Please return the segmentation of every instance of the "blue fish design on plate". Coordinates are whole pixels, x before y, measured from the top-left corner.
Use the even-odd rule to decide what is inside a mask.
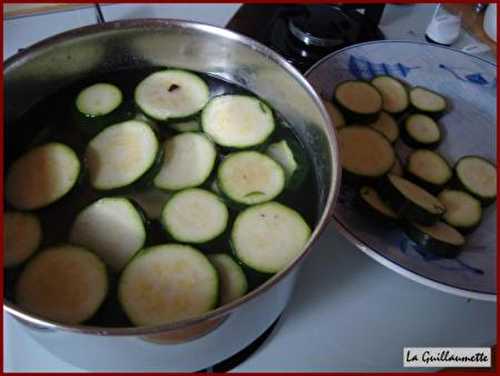
[[[438,150],[452,165],[461,156],[475,154],[496,161],[496,65],[478,57],[453,49],[421,42],[399,41],[375,41],[351,46],[328,55],[311,68],[305,75],[316,90],[327,98],[332,96],[335,86],[342,81],[352,79],[369,80],[378,75],[391,75],[404,81],[413,86],[423,86],[442,94],[450,100],[452,109],[439,120],[447,135]],[[481,226],[467,237],[466,246],[456,259],[446,259],[438,258],[409,240],[401,229],[381,225],[360,212],[352,202],[355,193],[349,186],[342,186],[334,217],[341,232],[361,250],[382,264],[413,280],[443,291],[471,298],[486,300],[496,300],[496,203],[485,209]],[[395,146],[397,154],[403,161],[411,150],[398,140]]]

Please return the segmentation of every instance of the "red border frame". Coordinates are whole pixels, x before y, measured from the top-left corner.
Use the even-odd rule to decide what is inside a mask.
[[[4,136],[3,117],[2,115],[2,125],[0,128],[0,139],[2,142],[0,145],[0,195],[3,196],[4,180],[4,155],[3,151],[4,143]],[[467,376],[472,373],[491,374],[496,374],[495,370],[498,365],[498,360],[495,355],[492,360],[493,362],[493,370],[477,371],[453,371],[446,373],[458,376],[462,375]],[[284,0],[267,1],[265,0],[255,0],[251,1],[243,1],[246,3],[304,3],[304,1]],[[157,1],[135,1],[125,0],[123,1],[105,1],[101,4],[136,3],[157,3]],[[3,116],[4,104],[3,73],[0,79],[1,83],[0,96],[0,108]],[[361,0],[357,1],[344,1],[344,3],[380,3],[379,1],[367,0]],[[20,0],[1,2],[1,9],[3,15],[3,4],[13,3],[16,4],[28,3]],[[0,280],[0,292],[3,302],[3,267],[2,269],[2,277]],[[193,1],[165,1],[161,3],[192,3]],[[460,1],[452,0],[447,3],[477,3],[474,1]],[[418,2],[408,1],[393,1],[392,3],[404,4],[405,3],[413,4]],[[4,355],[2,350],[0,357],[0,363],[2,366],[2,373],[3,375]],[[220,0],[216,3],[237,3],[237,1]],[[319,0],[309,2],[312,3],[331,3],[331,1]],[[0,323],[0,331],[3,338],[3,314]],[[196,0],[195,3],[213,3],[213,2],[205,0]],[[68,0],[63,3],[82,3],[76,0]],[[418,372],[411,375],[427,375],[432,373]],[[267,373],[243,373],[247,375],[261,375]],[[497,109],[500,103],[498,96],[499,89],[497,85]],[[339,373],[331,372],[337,375],[352,375],[352,373]],[[22,375],[36,375],[39,373],[19,373]],[[500,135],[497,131],[497,146],[500,142]],[[500,154],[497,147],[497,166],[499,161]],[[0,217],[0,224],[3,229],[3,214]],[[500,215],[497,210],[497,223],[500,223]],[[391,375],[402,375],[407,373],[400,372],[398,373],[391,373]],[[2,39],[2,48],[3,46],[3,26],[0,32]],[[0,204],[1,213],[3,213],[3,199]],[[0,260],[3,264],[3,252],[0,252]],[[59,373],[62,375],[71,375],[79,373]],[[287,373],[271,373],[274,375],[287,375]],[[497,301],[497,323],[499,315],[498,308],[499,304]],[[3,246],[3,231],[1,231],[1,243]],[[500,243],[500,240],[497,235],[497,250]],[[130,373],[137,375],[144,375],[149,373]],[[497,338],[498,338],[500,331],[497,324]],[[497,16],[497,31],[500,22]],[[500,266],[500,261],[497,256],[497,266]],[[437,3],[437,1],[426,1],[426,3]],[[3,67],[3,47],[2,49],[2,69]],[[166,373],[170,375],[175,375],[181,373]],[[105,375],[109,373],[94,373],[97,374]],[[499,280],[497,275],[497,286],[499,286]],[[497,125],[499,117],[497,110]],[[498,193],[500,193],[499,187],[497,186]],[[493,3],[493,1],[488,1],[488,3]],[[37,3],[33,1],[30,3]],[[53,3],[59,3],[58,1]]]

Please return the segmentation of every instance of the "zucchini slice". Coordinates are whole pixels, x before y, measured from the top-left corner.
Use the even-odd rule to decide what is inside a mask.
[[[213,264],[217,271],[219,276],[219,305],[225,305],[245,295],[248,289],[248,283],[244,272],[240,265],[229,255],[220,253],[221,254],[212,254],[208,256],[209,260]]]
[[[304,155],[305,151],[300,147],[298,143],[293,141],[282,140],[280,141],[269,145],[265,153],[282,167],[286,176],[286,184],[289,188],[296,189],[306,178],[308,170],[308,165]]]
[[[236,217],[231,234],[231,243],[237,258],[249,268],[261,273],[276,273],[284,269],[303,252],[306,244],[310,237],[311,231],[308,225],[299,213],[277,202],[270,202],[253,206],[246,209]]]
[[[404,172],[400,159],[396,154],[394,164],[389,172],[391,174],[399,176],[403,176]]]
[[[214,193],[198,188],[193,188],[181,191],[173,195],[167,203],[162,211],[161,218],[162,223],[165,229],[171,237],[180,242],[191,243],[205,243],[214,239],[223,233],[227,226],[228,220],[228,210],[226,206]]]
[[[106,128],[95,136],[88,145],[85,153],[85,157],[88,165],[91,185],[98,190],[109,190],[127,187],[137,182],[155,167],[160,151],[160,147],[156,135],[148,124],[134,120],[112,125]]]
[[[218,299],[219,282],[217,272],[206,256],[194,248],[189,246],[177,244],[165,244],[144,249],[127,265],[119,280],[118,293],[119,300],[124,310],[132,323],[137,326],[161,325],[197,316],[207,312],[216,307]]]
[[[383,110],[391,114],[398,115],[402,113],[408,109],[410,103],[407,89],[404,83],[390,76],[378,76],[371,81],[371,84],[375,86],[381,93],[383,101]]]
[[[15,289],[15,295],[17,304],[24,309],[48,319],[66,324],[78,324],[91,318],[103,303],[108,291],[108,278],[105,265],[95,254],[83,248],[69,245],[62,245],[43,250],[29,262],[19,277]]]
[[[453,175],[452,169],[444,158],[436,152],[424,149],[414,150],[409,156],[406,168],[408,179],[432,193],[438,193],[449,182]]]
[[[187,121],[174,123],[170,124],[170,127],[179,132],[196,132],[201,131],[201,127],[199,121],[197,120],[189,120]]]
[[[206,105],[209,99],[209,89],[204,80],[195,74],[187,71],[175,69],[167,70],[153,73],[140,82],[135,91],[135,100],[137,104],[145,114],[156,120],[163,121],[171,119],[187,118],[196,114]]]
[[[347,123],[352,123],[369,124],[376,121],[383,106],[382,96],[378,90],[374,86],[367,82],[363,81],[345,81],[340,83],[336,86],[333,98],[333,102],[338,106],[345,116]]]
[[[345,119],[342,113],[339,109],[337,109],[339,108],[329,101],[325,100],[322,100],[323,103],[328,113],[335,128],[340,128],[346,125]]]
[[[452,258],[457,256],[466,242],[466,240],[462,234],[452,227],[445,223],[441,222],[438,222],[430,226],[426,226],[415,223],[406,223],[404,229],[409,238],[429,251],[443,258]]]
[[[239,148],[244,148],[256,146],[264,143],[273,132],[275,128],[275,123],[272,110],[263,102],[254,97],[239,95],[222,95],[212,99],[202,111],[201,122],[203,131],[216,143],[224,147]]]
[[[19,212],[5,212],[4,217],[4,267],[13,267],[23,263],[34,254],[40,245],[42,240],[42,229],[38,217],[31,213]]]
[[[383,199],[389,203],[389,204],[399,216],[414,222],[426,225],[430,225],[436,222],[444,214],[446,210],[443,204],[434,196],[415,184],[405,179],[398,176],[388,174],[382,181],[379,193]]]
[[[386,112],[382,111],[379,116],[378,120],[371,124],[370,126],[384,135],[391,143],[395,143],[399,137],[399,129],[398,125],[393,116]]]
[[[30,150],[14,162],[10,168],[7,176],[5,189],[7,201],[13,206],[18,209],[25,210],[33,210],[45,207],[57,201],[67,194],[78,182],[81,172],[81,164],[75,152],[69,147],[60,143],[47,143]]]
[[[438,195],[438,199],[443,203],[446,208],[446,212],[443,217],[444,221],[458,230],[463,233],[468,233],[475,229],[480,224],[482,217],[482,209],[480,201],[475,198],[471,195],[463,191],[455,190],[444,190]]]
[[[110,114],[118,108],[123,101],[123,96],[121,90],[114,85],[107,83],[97,83],[82,90],[77,97],[75,103],[77,109],[83,116],[91,118],[106,116]]]
[[[367,186],[362,186],[359,191],[359,195],[363,208],[368,210],[372,215],[375,218],[386,220],[392,222],[398,218],[398,216],[393,209],[384,202],[380,197],[378,193],[374,188]]]
[[[271,200],[278,196],[283,190],[285,186],[285,173],[282,167],[271,158],[261,153],[254,151],[243,151],[230,154],[225,158],[219,166],[217,173],[217,183],[219,188],[228,198],[237,203],[247,205],[251,205]]]
[[[455,178],[457,185],[481,201],[482,205],[485,206],[490,204],[495,201],[497,190],[497,169],[495,165],[483,157],[477,156],[464,156],[456,162],[455,166],[454,166]]]
[[[340,150],[341,164],[347,178],[364,179],[372,179],[380,177],[388,173],[394,164],[396,158],[394,150],[387,138],[377,131],[370,127],[352,125],[338,130],[338,138]]]
[[[164,151],[161,169],[154,179],[154,185],[158,188],[166,190],[178,190],[198,186],[205,182],[209,176],[214,166],[216,158],[216,153],[215,146],[207,137],[200,133],[188,133],[179,134],[166,140],[163,146]]]
[[[441,129],[437,122],[427,115],[419,114],[413,114],[408,116],[404,122],[401,135],[403,140],[408,146],[416,148],[422,148],[435,149],[441,142],[443,138]]]
[[[91,204],[81,211],[76,218],[70,231],[69,240],[72,244],[82,246],[95,252],[112,269],[117,272],[121,271],[126,264],[133,256],[138,251],[145,245],[146,237],[145,218],[133,203],[124,197],[110,197],[100,199]]]
[[[434,118],[437,118],[444,114],[447,108],[447,102],[445,98],[441,95],[428,89],[421,87],[412,87],[409,94],[410,102],[413,108],[418,112],[426,114]]]

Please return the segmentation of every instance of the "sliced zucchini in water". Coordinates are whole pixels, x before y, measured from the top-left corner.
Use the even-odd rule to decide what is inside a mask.
[[[418,112],[426,114],[434,118],[437,118],[444,114],[447,108],[447,103],[445,98],[441,95],[428,89],[421,87],[415,87],[410,90],[409,94],[411,106]]]
[[[359,192],[359,195],[361,200],[362,208],[367,209],[374,218],[381,219],[384,221],[388,221],[392,222],[398,218],[397,214],[395,213],[393,209],[384,202],[380,197],[378,193],[374,188],[367,186],[362,186]]]
[[[403,176],[404,172],[400,159],[396,154],[394,164],[389,172],[391,174],[399,176]]]
[[[212,254],[208,256],[209,260],[213,264],[217,271],[219,276],[219,305],[224,305],[244,296],[248,288],[248,283],[244,272],[240,265],[229,255],[220,253],[222,254]]]
[[[163,121],[173,119],[186,118],[194,115],[200,111],[207,103],[209,99],[209,89],[205,81],[195,74],[190,72],[176,69],[172,69],[153,73],[140,82],[135,91],[135,100],[137,104],[145,114],[156,120]]]
[[[174,123],[170,124],[170,127],[179,132],[197,132],[201,130],[200,124],[198,120],[189,120],[187,121]]]
[[[144,191],[134,192],[127,195],[128,199],[129,198],[138,204],[146,214],[148,218],[157,219],[161,217],[161,213],[163,208],[168,200],[172,194],[158,189],[153,188]]]
[[[244,148],[256,146],[265,142],[275,129],[275,124],[273,112],[266,104],[255,97],[239,95],[222,95],[212,99],[202,111],[201,122],[203,131],[216,143],[224,147],[239,148]]]
[[[299,146],[299,144],[290,140],[283,140],[269,145],[265,153],[282,167],[285,173],[288,187],[294,189],[296,189],[306,178],[308,170],[308,165],[304,155],[305,151]]]
[[[398,125],[393,117],[389,114],[383,111],[382,111],[379,116],[378,120],[371,124],[370,126],[384,135],[391,143],[395,143],[399,137],[399,129]]]
[[[208,191],[197,188],[193,188],[181,191],[173,195],[167,203],[162,211],[161,218],[162,223],[169,235],[177,241],[188,243],[205,243],[214,239],[223,233],[227,226],[228,220],[228,210],[224,203],[214,194]]]
[[[426,225],[430,225],[434,223],[442,217],[446,210],[443,204],[434,196],[415,184],[405,179],[398,176],[388,174],[382,181],[379,192],[382,198],[389,203],[389,204],[398,215],[410,221]]]
[[[415,223],[406,223],[404,229],[409,238],[429,251],[441,257],[448,258],[452,258],[458,255],[466,241],[462,234],[447,224],[442,222],[438,222],[430,226],[426,226]]]
[[[328,113],[335,128],[339,128],[343,127],[346,123],[345,124],[345,119],[341,111],[334,104],[329,101],[325,100],[322,100],[325,107]]]
[[[438,153],[430,150],[422,149],[413,151],[409,156],[406,171],[408,179],[430,192],[435,193],[439,192],[449,181],[452,178],[453,174],[452,170],[447,161]]]
[[[119,300],[124,310],[132,323],[137,326],[161,325],[197,316],[207,312],[216,307],[218,300],[219,282],[217,272],[206,256],[196,249],[189,246],[177,244],[165,244],[144,249],[127,265],[119,280],[118,293]]]
[[[75,152],[69,147],[60,143],[47,143],[30,150],[14,162],[11,166],[7,175],[5,188],[7,201],[13,206],[18,209],[27,210],[33,210],[45,207],[57,201],[67,194],[77,183],[81,173],[81,167],[80,162]]]
[[[146,239],[145,219],[143,215],[131,201],[123,197],[110,197],[100,199],[91,204],[79,213],[74,222],[70,231],[69,240],[72,244],[82,246],[95,252],[109,266],[118,273],[133,256],[138,251],[144,246]]]
[[[100,130],[105,126],[125,120],[126,112],[123,107],[123,95],[120,89],[114,85],[107,83],[96,83],[80,91],[75,101],[75,106],[77,113],[76,121],[82,131],[89,134],[93,134]]]
[[[31,257],[38,248],[42,240],[42,229],[38,217],[31,213],[19,212],[5,212],[4,217],[4,267],[11,267],[19,265]]]
[[[375,179],[387,174],[394,164],[395,160],[395,153],[393,148],[387,138],[370,127],[355,125],[342,128],[338,132],[338,137],[340,152],[341,164],[347,178],[352,180],[367,179]]]
[[[471,195],[463,191],[455,190],[444,190],[438,195],[438,199],[443,203],[446,208],[446,212],[443,217],[444,221],[463,233],[468,233],[475,229],[480,223],[482,216],[482,210],[480,201],[475,198]]]
[[[236,257],[249,268],[261,273],[276,273],[284,269],[292,262],[305,250],[305,246],[310,237],[311,231],[308,225],[299,213],[277,202],[270,202],[253,206],[246,209],[238,215],[234,222],[231,234],[231,243]]]
[[[237,203],[247,205],[251,205],[272,200],[283,191],[285,184],[285,173],[282,167],[271,158],[261,153],[253,151],[243,151],[230,154],[223,160],[219,166],[217,173],[217,183],[219,188],[228,198]]]
[[[403,140],[408,146],[416,148],[422,148],[435,149],[441,142],[443,137],[441,129],[437,122],[427,115],[419,114],[412,114],[405,119],[402,129],[401,135]]]
[[[346,118],[347,123],[354,123],[369,124],[377,120],[378,117],[383,105],[382,95],[380,93],[374,86],[367,82],[363,81],[344,81],[335,88],[333,99],[334,103],[338,105]]]
[[[381,93],[383,100],[383,110],[391,114],[398,115],[407,110],[409,106],[409,98],[407,89],[404,83],[390,76],[378,76],[371,81],[371,84],[375,86]]]
[[[104,301],[108,291],[108,278],[105,265],[95,254],[83,248],[69,245],[62,245],[43,250],[28,263],[18,279],[15,290],[16,303],[24,309],[48,319],[66,324],[78,324],[92,317]]]
[[[133,120],[109,126],[94,137],[87,146],[85,157],[88,165],[91,185],[97,190],[109,190],[127,187],[146,177],[156,166],[159,158],[160,148],[156,135],[149,125],[143,122]]]
[[[178,190],[201,185],[209,176],[214,166],[216,157],[216,151],[214,145],[207,137],[200,133],[189,133],[180,134],[166,140],[163,146],[164,151],[161,169],[154,179],[154,185],[158,188],[168,190]]]
[[[463,189],[481,201],[482,205],[485,206],[490,204],[495,201],[497,189],[497,169],[495,165],[483,157],[477,156],[464,156],[456,162],[454,168],[456,184]]]

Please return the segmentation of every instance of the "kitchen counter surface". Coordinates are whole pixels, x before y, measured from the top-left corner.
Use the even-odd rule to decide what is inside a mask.
[[[488,346],[496,343],[496,305],[492,303],[473,301],[434,290],[411,281],[387,269],[365,255],[340,236],[331,223],[306,261],[297,284],[297,288],[291,302],[272,334],[249,359],[237,367],[234,371],[373,371],[402,370],[402,347],[407,346]],[[85,8],[80,10],[11,19],[4,22],[4,58],[36,41],[67,29],[96,22],[94,8]],[[82,371],[54,357],[33,341],[18,323],[4,313],[4,371]],[[164,5],[109,5],[102,8],[106,20],[136,17],[167,17],[192,19],[224,26],[238,8],[238,4],[192,6],[185,4]],[[434,11],[435,4],[417,5],[387,5],[380,27],[389,39],[422,39],[427,25]],[[455,47],[461,48],[475,40],[464,32]],[[489,60],[495,60],[494,55],[482,54]]]

